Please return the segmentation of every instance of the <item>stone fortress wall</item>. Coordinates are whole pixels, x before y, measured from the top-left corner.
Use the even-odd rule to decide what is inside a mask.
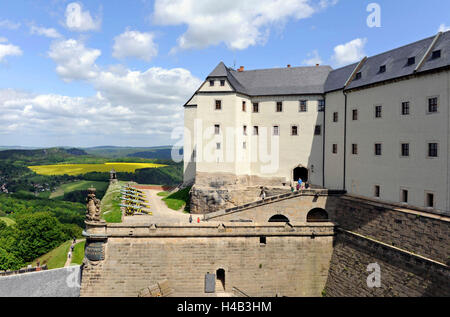
[[[222,268],[225,273],[225,286],[219,291],[230,294],[235,287],[249,296],[265,297],[284,296],[321,296],[326,283],[332,252],[334,225],[330,223],[310,224],[301,223],[281,224],[226,224],[196,224],[191,226],[171,225],[136,226],[110,225],[104,227],[105,242],[103,247],[105,257],[103,261],[88,261],[83,270],[81,296],[137,296],[141,290],[166,279],[174,291],[173,296],[200,297],[213,295],[205,293],[205,274],[214,274]]]
[[[221,211],[204,216],[205,223],[189,225],[158,225],[88,224],[87,257],[94,255],[94,261],[87,260],[83,269],[81,296],[137,296],[139,291],[164,280],[168,281],[174,291],[173,296],[216,296],[205,292],[205,279],[207,274],[214,274],[223,269],[225,276],[225,286],[216,285],[216,293],[231,293],[235,288],[250,296],[450,296],[449,243],[450,218],[427,210],[413,209],[408,206],[387,204],[382,202],[325,190],[311,190],[300,193],[290,193],[251,204],[247,207]],[[381,287],[371,288],[367,287],[368,266],[376,263],[381,267]],[[308,222],[308,212],[318,208],[327,212],[331,222]],[[281,215],[289,218],[290,223],[268,223],[271,215]],[[88,251],[91,242],[100,250],[101,256]]]

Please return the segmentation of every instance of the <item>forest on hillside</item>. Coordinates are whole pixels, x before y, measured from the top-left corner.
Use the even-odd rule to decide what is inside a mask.
[[[54,176],[38,175],[27,166],[62,164],[101,164],[109,162],[140,163],[148,163],[161,164],[166,166],[159,168],[138,169],[133,173],[116,173],[119,179],[125,181],[134,181],[142,184],[175,185],[182,183],[183,163],[176,163],[162,155],[160,159],[151,159],[139,157],[104,157],[88,153],[84,150],[76,149],[52,148],[54,149],[20,150],[0,150],[0,270],[14,270],[22,268],[37,258],[52,250],[73,237],[80,237],[84,226],[85,208],[87,189],[92,183],[97,189],[97,196],[100,200],[107,190],[110,174],[96,172],[74,176],[64,175]],[[133,154],[133,150],[121,148],[121,153]]]

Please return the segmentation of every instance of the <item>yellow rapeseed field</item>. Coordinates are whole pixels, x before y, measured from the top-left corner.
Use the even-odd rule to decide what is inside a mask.
[[[53,165],[31,166],[27,166],[36,173],[40,175],[69,175],[74,176],[94,172],[110,172],[114,168],[118,172],[127,172],[134,173],[137,169],[152,168],[157,168],[164,167],[165,165],[149,163],[106,163],[102,164],[63,164]]]

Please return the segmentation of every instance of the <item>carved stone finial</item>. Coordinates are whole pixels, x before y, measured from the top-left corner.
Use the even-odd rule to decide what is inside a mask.
[[[99,222],[101,219],[100,220],[101,213],[100,204],[100,200],[95,197],[96,189],[94,188],[88,188],[87,202],[87,206],[86,219],[89,221]]]

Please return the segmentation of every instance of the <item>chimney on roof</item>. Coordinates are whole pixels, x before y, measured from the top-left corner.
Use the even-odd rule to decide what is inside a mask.
[[[239,66],[241,67],[237,70],[240,72],[243,72],[245,68],[243,67],[245,66]]]
[[[287,68],[291,68],[291,65],[289,64],[288,63]]]

